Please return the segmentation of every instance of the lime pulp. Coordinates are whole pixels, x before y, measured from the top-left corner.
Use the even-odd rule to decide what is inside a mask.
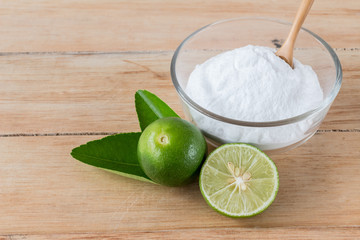
[[[232,144],[225,144],[213,151],[208,157],[201,170],[199,182],[202,195],[209,205],[214,209],[224,215],[232,217],[248,217],[256,215],[264,211],[275,200],[279,185],[279,181],[277,169],[273,161],[264,153],[257,148],[247,144],[236,143]]]

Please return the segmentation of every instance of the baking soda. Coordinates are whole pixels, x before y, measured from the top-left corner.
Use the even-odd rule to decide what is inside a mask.
[[[211,58],[196,67],[190,75],[186,88],[186,92],[192,100],[202,107],[216,114],[232,119],[255,122],[274,121],[290,118],[302,114],[319,106],[323,99],[323,93],[316,74],[310,66],[304,65],[294,58],[294,70],[284,61],[274,54],[274,49],[249,45],[244,47],[225,52]],[[226,142],[247,142],[259,146],[264,150],[274,148],[302,138],[312,122],[306,121],[281,127],[263,128],[245,128],[229,124],[225,124],[192,112],[192,115],[200,128],[209,134],[217,136]]]

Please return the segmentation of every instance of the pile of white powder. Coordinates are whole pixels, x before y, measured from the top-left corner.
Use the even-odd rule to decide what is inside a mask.
[[[259,122],[264,121],[274,121],[293,117],[316,108],[323,101],[323,93],[316,74],[310,66],[304,65],[294,58],[294,70],[284,61],[274,54],[274,49],[249,45],[244,47],[225,52],[211,58],[196,67],[190,76],[186,88],[186,92],[190,98],[205,109],[222,116],[238,120]],[[283,143],[297,140],[308,127],[304,122],[300,125],[292,125],[287,128],[267,128],[255,130],[233,127],[221,123],[192,112],[194,119],[202,130],[226,140],[231,141],[249,142],[259,146],[269,144]]]

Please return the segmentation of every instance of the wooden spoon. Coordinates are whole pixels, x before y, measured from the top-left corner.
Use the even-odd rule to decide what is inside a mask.
[[[299,31],[301,27],[304,22],[307,15],[314,1],[315,0],[303,0],[298,10],[292,26],[288,36],[281,48],[275,53],[275,54],[281,58],[285,61],[293,68],[293,50],[296,39]]]

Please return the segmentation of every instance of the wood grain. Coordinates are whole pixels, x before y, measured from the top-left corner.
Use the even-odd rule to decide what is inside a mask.
[[[31,54],[9,55],[0,56],[0,86],[6,86],[6,88],[0,88],[0,134],[64,133],[111,132],[139,131],[134,104],[134,94],[139,89],[146,89],[155,93],[166,102],[178,113],[183,116],[181,104],[170,78],[169,67],[173,52],[161,52],[141,53],[123,52],[125,53],[103,54]],[[337,51],[343,65],[344,77],[342,88],[331,109],[321,127],[321,130],[354,129],[360,130],[360,80],[360,71],[358,67],[360,50],[341,50]]]
[[[167,239],[210,239],[237,239],[239,236],[242,239],[257,239],[302,240],[314,239],[321,240],[330,240],[335,239],[350,240],[357,236],[360,236],[360,229],[356,227],[341,227],[335,228],[331,227],[323,228],[307,228],[299,227],[297,228],[272,228],[268,229],[258,228],[222,228],[200,229],[186,229],[167,231],[145,231],[129,232],[105,233],[64,234],[22,235],[15,235],[0,237],[1,240],[30,240],[34,239],[39,240],[46,240],[69,239],[73,240],[78,239],[101,239],[105,240],[116,239],[144,239],[148,240]]]
[[[176,230],[198,228],[205,229],[223,227],[227,228],[280,227],[313,227],[330,226],[343,227],[360,225],[360,178],[356,177],[360,169],[360,151],[354,151],[360,139],[360,133],[344,132],[346,133],[323,133],[317,134],[303,146],[282,155],[272,156],[278,168],[280,177],[280,188],[276,199],[269,209],[256,217],[245,219],[233,219],[222,216],[211,209],[202,198],[196,182],[187,186],[179,188],[164,187],[129,179],[86,165],[71,158],[69,154],[72,148],[87,141],[98,138],[97,136],[17,137],[0,137],[0,151],[3,155],[0,159],[0,208],[2,213],[0,217],[0,233],[5,234],[41,234],[99,232]]]
[[[201,195],[196,182],[182,188],[169,188],[136,181],[112,174],[74,160],[69,154],[72,148],[114,132],[139,131],[133,100],[136,89],[147,89],[155,93],[183,117],[179,100],[170,80],[169,67],[173,51],[185,37],[200,27],[220,19],[248,16],[266,16],[292,21],[300,1],[286,1],[236,0],[220,1],[110,0],[18,1],[0,0],[0,234],[0,240],[41,239],[298,239],[360,239],[360,154],[359,150],[360,134],[360,1],[354,0],[341,1],[335,0],[315,2],[304,26],[318,34],[335,48],[342,64],[344,76],[341,90],[317,134],[302,146],[280,155],[272,156],[278,168],[280,176],[280,188],[276,201],[263,213],[250,219],[231,219],[220,215],[208,207]]]
[[[271,1],[237,0],[220,1],[216,0],[200,0],[192,1],[174,0],[170,1],[162,0],[149,1],[145,0],[127,1],[108,0],[100,1],[93,0],[85,1],[76,1],[72,0],[58,1],[38,0],[35,5],[33,1],[25,0],[14,1],[8,0],[2,0],[0,6],[0,33],[1,37],[0,46],[0,52],[86,51],[117,51],[174,50],[184,38],[197,29],[212,22],[223,19],[248,16],[263,16],[283,19],[287,21],[292,21],[300,1],[289,1],[275,0]],[[336,0],[315,1],[311,12],[306,21],[304,26],[321,36],[334,47],[358,47],[360,40],[360,27],[359,22],[360,2],[355,0],[340,1]]]

